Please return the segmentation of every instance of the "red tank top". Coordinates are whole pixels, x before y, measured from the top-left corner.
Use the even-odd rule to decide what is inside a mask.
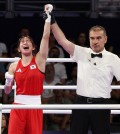
[[[14,76],[15,76],[16,86],[16,94],[19,95],[41,95],[43,91],[43,84],[44,78],[44,74],[39,70],[35,61],[35,57],[34,56],[31,62],[28,66],[24,67],[22,64],[22,60],[19,60],[18,63]]]

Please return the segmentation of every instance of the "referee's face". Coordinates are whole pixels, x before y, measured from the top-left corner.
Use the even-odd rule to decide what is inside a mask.
[[[107,41],[107,37],[104,33],[104,31],[100,30],[92,31],[94,30],[90,31],[89,35],[90,45],[91,49],[95,52],[98,53],[102,51],[103,51],[105,45]]]

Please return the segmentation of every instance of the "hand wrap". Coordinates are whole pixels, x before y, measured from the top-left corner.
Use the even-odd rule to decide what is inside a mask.
[[[51,14],[50,16],[49,12],[46,13],[47,19],[46,17],[45,22],[51,23]]]
[[[50,23],[51,21],[51,14],[50,14],[53,9],[53,6],[50,4],[48,4],[48,9],[47,7],[46,13],[47,17],[45,21],[46,22]]]
[[[7,86],[11,86],[11,84],[13,80],[14,76],[10,74],[7,72],[5,74],[5,80],[6,78],[5,85]]]

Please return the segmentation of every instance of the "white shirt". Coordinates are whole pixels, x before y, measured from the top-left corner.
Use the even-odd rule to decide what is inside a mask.
[[[57,46],[60,52],[59,58],[64,58],[65,56],[63,49],[61,47]]]
[[[60,80],[63,79],[67,79],[67,75],[65,65],[61,63],[56,63],[54,64],[55,72],[55,77]]]
[[[92,49],[90,48],[81,47],[76,45],[75,48],[73,57],[71,56],[77,63],[78,64],[77,81],[77,89],[76,91],[78,95],[80,95],[88,97],[99,98],[101,97],[106,98],[110,98],[111,87],[111,83],[114,76],[115,76],[118,81],[120,80],[120,58],[116,55],[105,50],[105,49],[101,52],[103,56],[102,58],[97,57],[93,58],[91,58],[91,53],[93,53]]]
[[[65,55],[63,49],[57,45],[55,46],[59,49],[60,53],[59,58],[65,58]],[[49,54],[48,57],[49,59]]]
[[[49,98],[54,96],[53,89],[44,89],[42,95],[43,98]],[[48,84],[45,80],[44,82],[44,85],[55,85],[60,82],[59,79],[55,78],[54,79],[51,83]]]

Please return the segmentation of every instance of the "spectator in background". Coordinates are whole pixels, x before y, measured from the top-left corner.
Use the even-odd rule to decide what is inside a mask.
[[[57,47],[59,49],[60,53],[58,58],[64,58],[65,57],[64,50],[59,46],[58,45],[52,32],[51,30],[51,32],[49,42],[49,50],[53,47]],[[50,58],[49,55],[48,57]]]
[[[8,49],[6,44],[2,42],[0,42],[0,57],[3,58],[7,58],[8,56]],[[1,63],[2,63],[4,67],[2,68],[1,68],[2,66],[1,64],[0,68],[1,69],[3,70],[1,71],[6,71],[6,67],[7,63],[5,62],[0,62]]]
[[[64,130],[70,130],[70,115],[68,114],[49,114],[47,120],[47,130],[57,131]],[[54,92],[54,96],[55,96],[53,100],[48,102],[50,103],[48,104],[70,104],[70,103],[69,99],[65,98],[64,95],[64,90],[62,89],[58,90],[60,89],[54,89],[53,92]],[[58,83],[55,85],[62,85],[64,84]]]
[[[19,37],[24,36],[30,35],[30,32],[28,28],[23,27],[20,31],[19,36]]]
[[[0,85],[4,84],[5,79],[4,76],[6,70],[3,63],[0,63]]]
[[[70,77],[71,78],[67,80],[66,84],[71,85],[76,85],[77,83],[77,64],[75,63],[71,65],[73,66],[72,67],[70,72],[71,72]]]
[[[6,44],[2,42],[0,42],[0,57],[8,57],[8,50]]]
[[[110,45],[108,49],[108,51],[114,53],[114,46],[112,45]]]
[[[54,67],[55,71],[55,77],[60,80],[61,83],[65,84],[67,79],[66,67],[65,66],[63,63],[55,62],[53,62]],[[49,57],[52,58],[59,58],[60,52],[58,48],[58,47],[55,46],[53,47],[49,50]]]
[[[76,44],[83,47],[87,47],[87,40],[86,33],[84,32],[80,32],[78,35],[77,39]]]
[[[8,118],[7,114],[3,113],[2,112],[2,117],[1,130],[1,134],[8,134]]]
[[[75,62],[72,67],[70,73],[71,71],[70,78],[71,79],[67,80],[66,85],[72,85],[76,86],[77,84],[77,65]],[[72,104],[73,103],[74,103],[76,95],[76,90],[68,90],[70,89],[64,91],[64,96],[70,100]]]
[[[58,80],[55,76],[55,72],[54,65],[51,63],[49,63],[47,62],[45,70],[45,76],[44,85],[48,85],[46,86],[50,85],[53,86],[51,85],[56,85],[56,83],[60,82],[59,79]],[[53,100],[55,96],[54,95],[53,89],[44,89],[42,95],[42,102],[43,104],[47,104]],[[43,128],[45,131],[47,128],[47,119],[48,115],[46,114],[44,114],[44,121],[43,119],[44,123]]]
[[[55,72],[54,65],[51,63],[47,63],[46,65],[45,72],[45,76],[44,85],[54,85],[59,82],[60,82],[58,78],[55,77]],[[42,103],[46,104],[50,101],[53,100],[54,96],[53,89],[44,89],[42,95]]]
[[[20,52],[19,54],[17,44],[13,44],[12,46],[11,44],[10,56],[11,58],[20,57]]]
[[[5,81],[5,79],[4,75],[7,69],[6,70],[7,63],[5,62],[0,62],[0,85],[3,85]],[[6,44],[2,42],[0,42],[0,58],[7,58],[8,56],[8,50]],[[2,102],[3,95],[3,91],[1,88],[0,90],[0,101]]]

